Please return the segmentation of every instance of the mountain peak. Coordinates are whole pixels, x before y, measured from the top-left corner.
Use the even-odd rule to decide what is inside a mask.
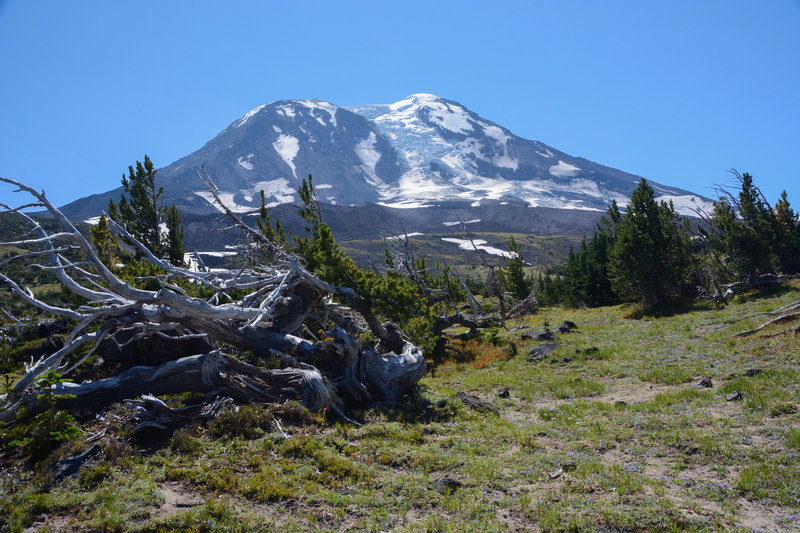
[[[321,201],[346,206],[371,202],[393,207],[428,206],[450,201],[479,207],[482,202],[525,202],[528,206],[604,211],[612,199],[625,206],[641,177],[572,156],[537,141],[517,137],[509,130],[474,113],[460,103],[429,93],[415,93],[393,103],[344,108],[320,99],[279,100],[252,109],[200,149],[160,170],[159,175],[177,207],[187,212],[204,213],[214,208],[207,201],[208,194],[197,173],[201,167],[215,180],[222,198],[236,211],[249,212],[259,209],[261,190],[269,206],[295,201],[299,179],[312,173]],[[650,182],[659,197],[672,200],[681,212],[707,205],[705,199],[695,194]]]

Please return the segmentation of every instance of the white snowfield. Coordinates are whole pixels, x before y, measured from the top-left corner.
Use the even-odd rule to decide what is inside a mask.
[[[458,244],[460,249],[465,250],[470,250],[474,251],[476,247],[480,250],[492,255],[496,255],[506,257],[513,257],[517,254],[511,252],[487,245],[487,241],[480,239],[474,239],[471,241],[467,239],[449,238],[441,238],[442,241]]]
[[[252,189],[245,189],[234,192],[225,192],[221,191],[217,193],[223,203],[235,213],[248,213],[257,212],[260,206],[260,194],[263,190],[266,198],[274,198],[274,200],[266,202],[266,207],[271,208],[284,203],[290,203],[296,200],[295,190],[285,177],[273,180],[255,183]],[[215,203],[211,192],[207,190],[201,190],[193,192],[205,199],[219,211],[224,213],[223,209]],[[241,197],[247,202],[253,202],[259,205],[252,205],[242,204],[236,201],[237,197]]]
[[[377,141],[376,136],[374,132],[370,132],[369,136],[365,139],[361,140],[355,147],[355,151],[362,163],[361,167],[366,174],[368,183],[374,187],[380,189],[386,188],[386,184],[377,175],[375,169],[382,155],[374,148]]]
[[[237,161],[238,165],[250,171],[254,170],[254,166],[250,160],[254,155],[254,153],[251,153],[244,157],[239,157]]]
[[[284,134],[280,134],[277,140],[273,144],[274,149],[283,160],[290,168],[295,179],[298,179],[294,160],[299,151],[299,140],[292,136]]]

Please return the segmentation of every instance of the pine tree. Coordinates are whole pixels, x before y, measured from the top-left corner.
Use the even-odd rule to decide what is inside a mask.
[[[753,280],[761,274],[772,272],[780,265],[778,256],[780,245],[775,244],[779,231],[776,215],[755,186],[751,175],[747,173],[741,175],[735,173],[741,184],[741,191],[737,196],[729,195],[720,198],[715,204],[711,217],[708,233],[708,242],[714,253],[726,261],[722,267],[735,277]],[[791,218],[788,202],[780,208],[786,210],[782,216]]]
[[[174,204],[168,209],[163,206],[163,187],[156,188],[155,181],[157,171],[149,157],[145,154],[144,163],[137,161],[135,166],[129,166],[127,176],[123,173],[122,182],[125,192],[118,205],[111,199],[108,208],[108,214],[114,221],[126,228],[131,235],[143,244],[159,258],[168,258],[171,262],[183,261],[183,230],[180,226],[180,217]],[[165,240],[160,225],[168,220],[168,211],[173,211],[172,216],[173,226],[171,230],[168,223],[168,233]]]
[[[798,222],[798,215],[794,211],[789,203],[786,191],[784,190],[774,209],[775,219],[774,250],[777,256],[781,271],[785,274],[793,274],[800,271],[800,222]]]
[[[181,224],[182,218],[174,204],[167,210],[166,226],[167,226],[167,253],[169,261],[176,266],[184,265],[184,260],[185,250],[183,245],[184,235],[184,229]]]
[[[507,245],[510,254],[505,256],[506,266],[499,269],[499,275],[502,283],[505,290],[511,292],[514,298],[521,300],[527,297],[530,293],[533,287],[533,281],[530,276],[526,276],[523,269],[524,261],[521,248],[512,235]]]
[[[634,192],[625,214],[621,216],[616,232],[616,240],[611,250],[610,263],[611,282],[615,292],[623,298],[641,302],[647,308],[658,305],[669,298],[680,296],[685,287],[689,267],[687,222],[680,220],[671,203],[656,202],[653,190],[643,178]]]
[[[103,213],[98,222],[90,231],[92,243],[101,261],[111,270],[115,270],[121,259],[122,252],[116,239],[111,232],[109,228],[108,220]]]

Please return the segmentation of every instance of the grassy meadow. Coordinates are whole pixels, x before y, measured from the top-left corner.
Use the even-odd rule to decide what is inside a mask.
[[[640,317],[632,305],[580,310],[549,308],[473,339],[458,341],[455,358],[432,367],[414,395],[397,405],[375,407],[352,414],[362,425],[338,422],[291,404],[276,408],[246,406],[206,424],[194,423],[169,434],[132,438],[115,422],[120,406],[105,410],[103,420],[84,420],[86,432],[110,425],[109,433],[99,441],[102,450],[79,474],[55,482],[51,468],[26,466],[9,450],[3,451],[0,487],[0,530],[9,531],[655,531],[800,531],[800,346],[796,322],[773,326],[749,337],[733,337],[735,333],[756,327],[769,317],[759,315],[800,299],[800,284],[795,282],[770,291],[740,295],[726,309],[698,309],[663,317]],[[556,326],[566,319],[577,323],[577,332],[558,335],[559,348],[541,361],[528,361],[528,351],[540,342],[520,339],[524,331]],[[462,392],[477,396],[495,409],[472,410],[455,397]],[[74,455],[84,444],[58,450],[61,456]],[[700,385],[702,378],[710,378],[710,387]]]

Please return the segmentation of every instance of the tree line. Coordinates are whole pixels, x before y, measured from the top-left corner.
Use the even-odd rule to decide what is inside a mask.
[[[694,223],[676,211],[672,202],[657,201],[652,187],[643,178],[623,211],[614,200],[590,237],[584,237],[579,248],[571,250],[567,262],[535,276],[525,273],[522,249],[512,236],[505,265],[496,271],[503,291],[513,299],[524,300],[533,290],[540,304],[595,307],[633,301],[648,309],[701,296],[722,300],[723,287],[737,282],[753,283],[764,274],[794,274],[800,272],[800,222],[784,191],[777,203],[771,206],[748,173],[733,172],[739,184],[737,192],[722,188],[710,214],[699,210]],[[423,340],[437,316],[466,298],[465,290],[486,294],[486,283],[479,279],[457,280],[447,268],[429,268],[424,258],[415,258],[406,247],[403,257],[395,258],[387,247],[385,268],[363,269],[342,252],[329,227],[322,220],[311,176],[297,190],[302,202],[299,212],[307,224],[306,235],[297,235],[271,219],[263,198],[257,226],[263,235],[278,246],[302,258],[308,268],[329,283],[350,287],[364,297],[367,304],[381,315],[418,332],[418,338]],[[155,186],[156,169],[146,155],[143,163],[137,161],[121,179],[126,193],[118,202],[110,201],[107,214],[158,256],[176,265],[183,263],[183,230],[176,206],[163,207],[163,189]],[[92,231],[92,240],[104,262],[112,267],[123,262],[132,276],[144,277],[148,274],[131,253],[112,236],[104,215]]]
[[[773,207],[754,183],[753,176],[733,171],[740,189],[732,192],[722,188],[711,212],[697,211],[698,219],[691,223],[687,217],[679,216],[671,202],[657,201],[653,190],[643,178],[624,212],[614,201],[591,236],[583,240],[579,249],[571,251],[566,264],[539,275],[537,279],[537,295],[541,304],[596,307],[628,301],[640,303],[645,309],[698,297],[708,297],[718,301],[724,301],[724,287],[737,283],[753,283],[766,274],[795,274],[800,272],[800,223],[784,192]]]

